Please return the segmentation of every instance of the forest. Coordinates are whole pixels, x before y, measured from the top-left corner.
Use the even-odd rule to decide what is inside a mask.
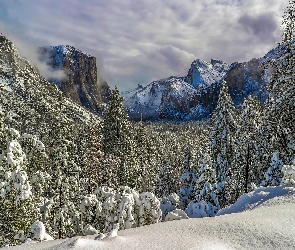
[[[109,103],[104,117],[99,117],[74,105],[55,88],[42,80],[35,68],[29,65],[26,60],[17,58],[14,63],[18,65],[12,74],[8,69],[0,73],[18,86],[27,86],[14,89],[15,94],[1,87],[0,110],[0,246],[14,245],[32,238],[30,228],[34,222],[41,221],[44,225],[47,233],[55,239],[95,233],[107,233],[117,226],[121,230],[165,221],[166,214],[175,209],[182,209],[190,217],[213,217],[221,209],[233,204],[242,195],[262,186],[277,186],[283,183],[289,185],[294,181],[285,173],[287,168],[294,165],[295,137],[294,125],[295,109],[295,92],[294,77],[295,73],[294,36],[294,4],[290,4],[284,16],[284,36],[281,44],[285,49],[279,60],[266,61],[264,67],[272,69],[271,81],[268,87],[269,97],[265,103],[260,103],[256,96],[248,96],[240,107],[235,107],[228,92],[227,83],[223,81],[217,105],[210,119],[196,122],[131,122],[125,110],[118,88],[112,91]],[[2,39],[1,50],[8,47],[13,51],[12,45]],[[41,81],[37,85],[31,79]]]

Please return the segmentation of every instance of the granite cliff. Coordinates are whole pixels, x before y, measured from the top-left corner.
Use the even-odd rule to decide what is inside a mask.
[[[96,58],[71,46],[58,45],[58,46],[43,47],[39,49],[40,59],[52,67],[53,70],[64,70],[64,76],[60,79],[56,79],[52,78],[47,80],[50,82],[55,83],[64,94],[64,95],[72,100],[76,103],[83,106],[92,112],[97,113],[101,113],[102,105],[107,102],[110,94],[110,89],[107,83],[99,77],[97,71]]]

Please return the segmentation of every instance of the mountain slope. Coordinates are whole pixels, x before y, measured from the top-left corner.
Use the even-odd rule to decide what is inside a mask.
[[[138,119],[141,117],[148,119],[159,119],[198,120],[208,118],[211,114],[215,107],[217,102],[222,80],[226,81],[228,85],[229,91],[235,105],[240,106],[244,99],[254,93],[263,104],[269,94],[266,88],[269,82],[269,72],[264,70],[263,63],[266,59],[278,59],[285,49],[281,46],[267,53],[264,57],[256,59],[256,58],[244,63],[234,63],[229,66],[225,63],[221,61],[211,59],[210,63],[198,59],[193,62],[186,77],[171,77],[153,82],[144,87],[137,88],[136,90],[123,93],[124,103],[131,118]]]
[[[0,107],[3,112],[8,115],[6,121],[13,124],[11,125],[20,131],[39,135],[41,139],[44,137],[49,138],[50,129],[53,123],[58,123],[65,119],[70,124],[76,124],[76,126],[86,126],[94,121],[99,122],[98,118],[83,108],[64,96],[58,88],[47,81],[40,75],[37,68],[32,66],[28,61],[20,56],[16,47],[5,36],[1,35],[0,40]],[[60,120],[56,119],[60,116]]]

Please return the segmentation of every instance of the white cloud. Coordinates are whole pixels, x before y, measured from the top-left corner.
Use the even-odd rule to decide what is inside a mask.
[[[275,0],[262,1],[252,0],[243,1],[239,0],[148,0],[144,1],[124,0],[102,0],[98,1],[94,0],[81,1],[77,0],[50,0],[30,0],[22,1],[12,0],[0,3],[0,7],[6,7],[7,15],[0,15],[0,23],[18,27],[39,46],[46,45],[69,44],[97,57],[100,65],[103,65],[102,73],[112,86],[116,84],[122,89],[132,88],[138,84],[146,84],[152,79],[167,77],[171,75],[186,74],[191,62],[197,58],[208,60],[213,57],[230,63],[234,61],[245,61],[255,57],[262,56],[280,41],[280,31],[279,27],[284,8],[288,5],[288,0],[279,1]]]

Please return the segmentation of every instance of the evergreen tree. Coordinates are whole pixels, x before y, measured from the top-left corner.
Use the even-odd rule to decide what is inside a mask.
[[[135,132],[134,133],[134,137],[136,144],[136,154],[138,165],[137,172],[133,174],[135,179],[137,174],[137,180],[135,188],[139,192],[152,192],[155,190],[156,180],[156,175],[157,171],[155,167],[156,161],[156,151],[157,153],[156,147],[153,136],[152,131],[148,131],[143,122],[141,120],[134,128]]]
[[[295,17],[294,13],[295,9],[295,1],[291,0],[284,14],[282,26],[284,31],[280,47],[282,52],[279,59],[267,61],[266,66],[274,70],[270,87],[270,96],[273,100],[268,103],[268,113],[266,117],[266,126],[267,134],[271,135],[271,145],[273,145],[269,152],[279,151],[281,158],[285,164],[290,164],[294,157],[295,151],[295,130],[293,125],[295,121],[295,98],[294,100],[295,92],[295,86],[294,82],[295,72],[295,53],[294,55],[295,48],[294,37],[295,27],[294,25]],[[268,156],[270,161],[271,152]]]
[[[157,184],[156,193],[157,197],[167,197],[171,194],[176,192],[178,189],[175,184],[175,181],[173,171],[171,166],[167,164],[167,165],[162,168],[159,174],[159,180]]]
[[[194,191],[198,177],[198,174],[193,171],[192,157],[191,148],[189,145],[187,148],[187,154],[185,158],[184,165],[184,172],[181,176],[180,180],[181,182],[181,186],[177,193],[178,193],[180,200],[180,208],[184,210],[190,202],[190,201],[194,199]]]
[[[232,183],[233,181],[233,177],[232,160],[234,155],[233,150],[234,137],[235,133],[234,106],[232,102],[231,98],[228,92],[228,88],[225,81],[223,81],[217,105],[212,115],[211,122],[212,126],[211,137],[211,144],[212,158],[213,166],[216,172],[216,177],[218,193],[218,197],[220,204],[221,208],[232,203],[234,199]]]
[[[135,185],[135,180],[131,176],[132,171],[135,171],[134,167],[136,166],[134,162],[134,145],[133,145],[131,125],[128,119],[129,119],[124,106],[122,103],[123,99],[120,95],[117,87],[115,87],[111,94],[110,100],[108,105],[108,109],[105,116],[102,135],[103,135],[102,142],[102,150],[105,156],[112,155],[120,159],[120,168],[118,169],[119,185],[128,185],[132,187]]]
[[[101,139],[96,128],[93,128],[92,131],[91,139],[88,164],[86,168],[87,175],[88,179],[88,194],[94,193],[92,189],[93,183],[97,187],[104,185],[111,187],[116,187],[118,184],[118,170],[120,166],[120,162],[119,158],[114,156],[110,154],[105,156],[101,149]]]
[[[16,244],[18,240],[14,236],[18,233],[27,234],[30,227],[34,221],[39,219],[38,207],[32,194],[31,186],[26,172],[27,168],[26,156],[20,144],[20,135],[17,130],[10,128],[6,128],[3,124],[3,114],[0,122],[1,150],[0,161],[0,240],[0,246],[7,244]]]
[[[61,97],[60,102],[60,109],[52,125],[52,131],[51,131],[53,143],[51,146],[51,154],[50,154],[52,162],[51,169],[49,169],[52,180],[49,195],[49,199],[42,206],[41,210],[43,222],[46,227],[48,232],[55,238],[60,238],[71,237],[81,232],[81,229],[79,223],[79,206],[82,198],[82,194],[80,190],[79,181],[81,169],[76,163],[76,153],[77,151],[76,146],[72,140],[72,136],[74,130],[69,120],[64,116],[62,114],[64,110],[64,101]]]
[[[236,185],[236,199],[245,192],[251,191],[253,185],[257,185],[260,183],[259,178],[259,171],[257,174],[257,170],[259,170],[260,160],[260,151],[261,151],[257,142],[257,138],[259,137],[260,121],[260,106],[257,98],[251,96],[243,102],[241,113],[238,122],[237,127],[236,138],[234,146],[235,154],[234,163],[234,167],[235,171],[234,173]]]
[[[279,152],[277,151],[273,153],[272,160],[271,164],[264,176],[265,178],[262,183],[261,185],[264,186],[277,186],[281,184],[283,177],[283,171],[282,173],[283,164],[279,157]]]

